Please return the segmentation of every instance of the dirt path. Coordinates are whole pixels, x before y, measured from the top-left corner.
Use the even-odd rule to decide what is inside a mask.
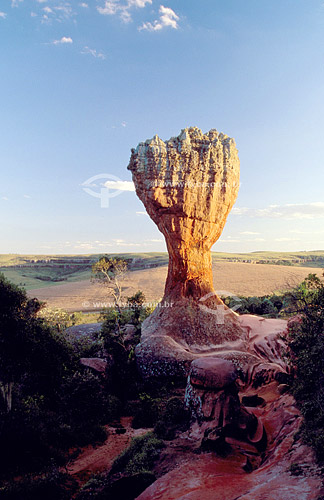
[[[116,434],[116,427],[106,426],[108,434],[107,440],[102,444],[96,447],[90,445],[84,448],[80,455],[73,461],[67,465],[67,472],[77,480],[80,486],[81,486],[87,482],[92,474],[106,471],[108,472],[117,456],[128,447],[132,438],[147,433],[149,429],[133,429],[131,426],[132,417],[123,417],[121,420],[121,425],[127,431],[123,434]]]

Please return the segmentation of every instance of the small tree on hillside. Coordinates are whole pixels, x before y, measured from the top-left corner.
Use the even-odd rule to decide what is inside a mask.
[[[119,311],[120,307],[120,304],[122,296],[122,287],[121,283],[127,272],[128,265],[126,260],[121,258],[111,258],[108,256],[102,256],[92,267],[92,281],[100,284],[104,286],[112,297],[113,297],[115,305]]]

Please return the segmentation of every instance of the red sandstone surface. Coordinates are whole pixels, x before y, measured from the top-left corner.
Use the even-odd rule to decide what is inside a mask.
[[[322,481],[318,470],[314,464],[314,456],[311,450],[294,437],[300,426],[301,418],[290,395],[279,396],[276,381],[258,390],[258,395],[265,399],[266,403],[262,408],[253,408],[253,412],[260,418],[267,431],[268,437],[268,447],[263,456],[257,457],[260,462],[260,466],[255,462],[257,468],[251,472],[247,472],[242,468],[246,465],[247,455],[253,465],[252,449],[242,442],[231,440],[232,452],[230,456],[222,458],[212,453],[193,454],[178,466],[160,478],[142,493],[136,500],[297,500],[316,500],[320,494]],[[301,466],[302,474],[297,476],[290,473],[289,469],[292,463],[297,463]]]

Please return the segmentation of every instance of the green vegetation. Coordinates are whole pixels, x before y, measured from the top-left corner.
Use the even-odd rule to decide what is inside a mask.
[[[39,317],[43,318],[45,322],[55,329],[59,332],[63,331],[67,328],[72,326],[84,324],[95,323],[99,322],[101,319],[101,313],[90,313],[76,312],[70,313],[60,308],[52,308],[43,306],[39,313]]]
[[[68,474],[60,472],[57,467],[52,467],[42,473],[43,474],[29,474],[22,478],[14,482],[12,481],[0,486],[0,498],[3,500],[45,500],[70,500],[70,495],[69,491],[74,487],[73,481]]]
[[[154,464],[158,459],[163,448],[164,444],[154,433],[150,432],[145,435],[133,438],[129,447],[115,460],[109,473],[96,475],[91,478],[83,487],[77,497],[77,500],[88,500],[93,499],[98,500],[102,500],[110,498],[121,498],[124,500],[133,500],[156,479],[154,472]]]
[[[312,274],[291,293],[291,303],[294,311],[298,313],[297,319],[290,324],[288,357],[295,372],[295,376],[292,386],[292,392],[297,402],[304,419],[302,434],[305,442],[313,447],[320,462],[324,462],[324,284],[316,275]]]
[[[36,299],[28,299],[25,291],[7,281],[4,277],[0,275],[0,453],[0,475],[3,498],[17,499],[22,498],[66,498],[65,494],[57,493],[63,484],[59,475],[55,475],[53,471],[66,462],[70,455],[70,450],[76,447],[105,440],[106,434],[103,425],[119,417],[121,405],[118,399],[106,390],[105,380],[81,367],[75,348],[54,328],[48,325],[39,315],[41,305]],[[13,483],[10,479],[23,475],[31,478],[22,483],[17,479]],[[48,474],[47,467],[52,467],[52,472]],[[24,496],[19,495],[23,488]]]
[[[235,296],[222,297],[225,304],[240,314],[252,314],[267,317],[277,317],[287,315],[286,309],[291,300],[286,292],[282,294],[273,294],[260,297],[254,296],[253,297]]]
[[[142,436],[137,437],[132,440],[131,444],[114,462],[111,470],[111,474],[122,472],[131,475],[140,472],[151,472],[155,462],[164,446],[163,441],[157,438],[153,431]]]
[[[138,376],[135,358],[135,348],[139,341],[141,330],[141,322],[151,313],[151,309],[144,307],[145,298],[142,292],[137,292],[135,295],[126,299],[127,307],[113,309],[111,308],[104,312],[102,316],[104,320],[101,331],[101,337],[104,349],[112,361],[109,371],[109,385],[110,391],[122,399],[126,399],[132,394],[138,394],[139,377]]]
[[[120,303],[122,296],[122,291],[121,280],[124,278],[128,268],[128,263],[125,259],[117,257],[118,258],[111,258],[106,255],[100,258],[96,263],[92,265],[92,273],[91,280],[104,286],[108,294],[113,297],[115,306],[118,311],[120,311]]]

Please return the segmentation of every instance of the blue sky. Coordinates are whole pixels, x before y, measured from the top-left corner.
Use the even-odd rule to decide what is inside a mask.
[[[0,0],[0,138],[1,181],[0,186],[1,253],[85,253],[165,250],[163,238],[130,187],[131,174],[127,169],[131,148],[157,133],[164,140],[176,135],[186,126],[197,126],[204,131],[215,128],[235,138],[241,162],[241,186],[239,196],[222,235],[212,250],[238,252],[261,250],[324,250],[324,167],[324,3],[318,0],[244,0],[107,0]],[[108,180],[121,179],[122,192],[109,200],[109,207],[101,207],[100,199],[88,194],[83,185],[87,179],[106,173]],[[91,182],[93,191],[99,192],[101,180]]]

